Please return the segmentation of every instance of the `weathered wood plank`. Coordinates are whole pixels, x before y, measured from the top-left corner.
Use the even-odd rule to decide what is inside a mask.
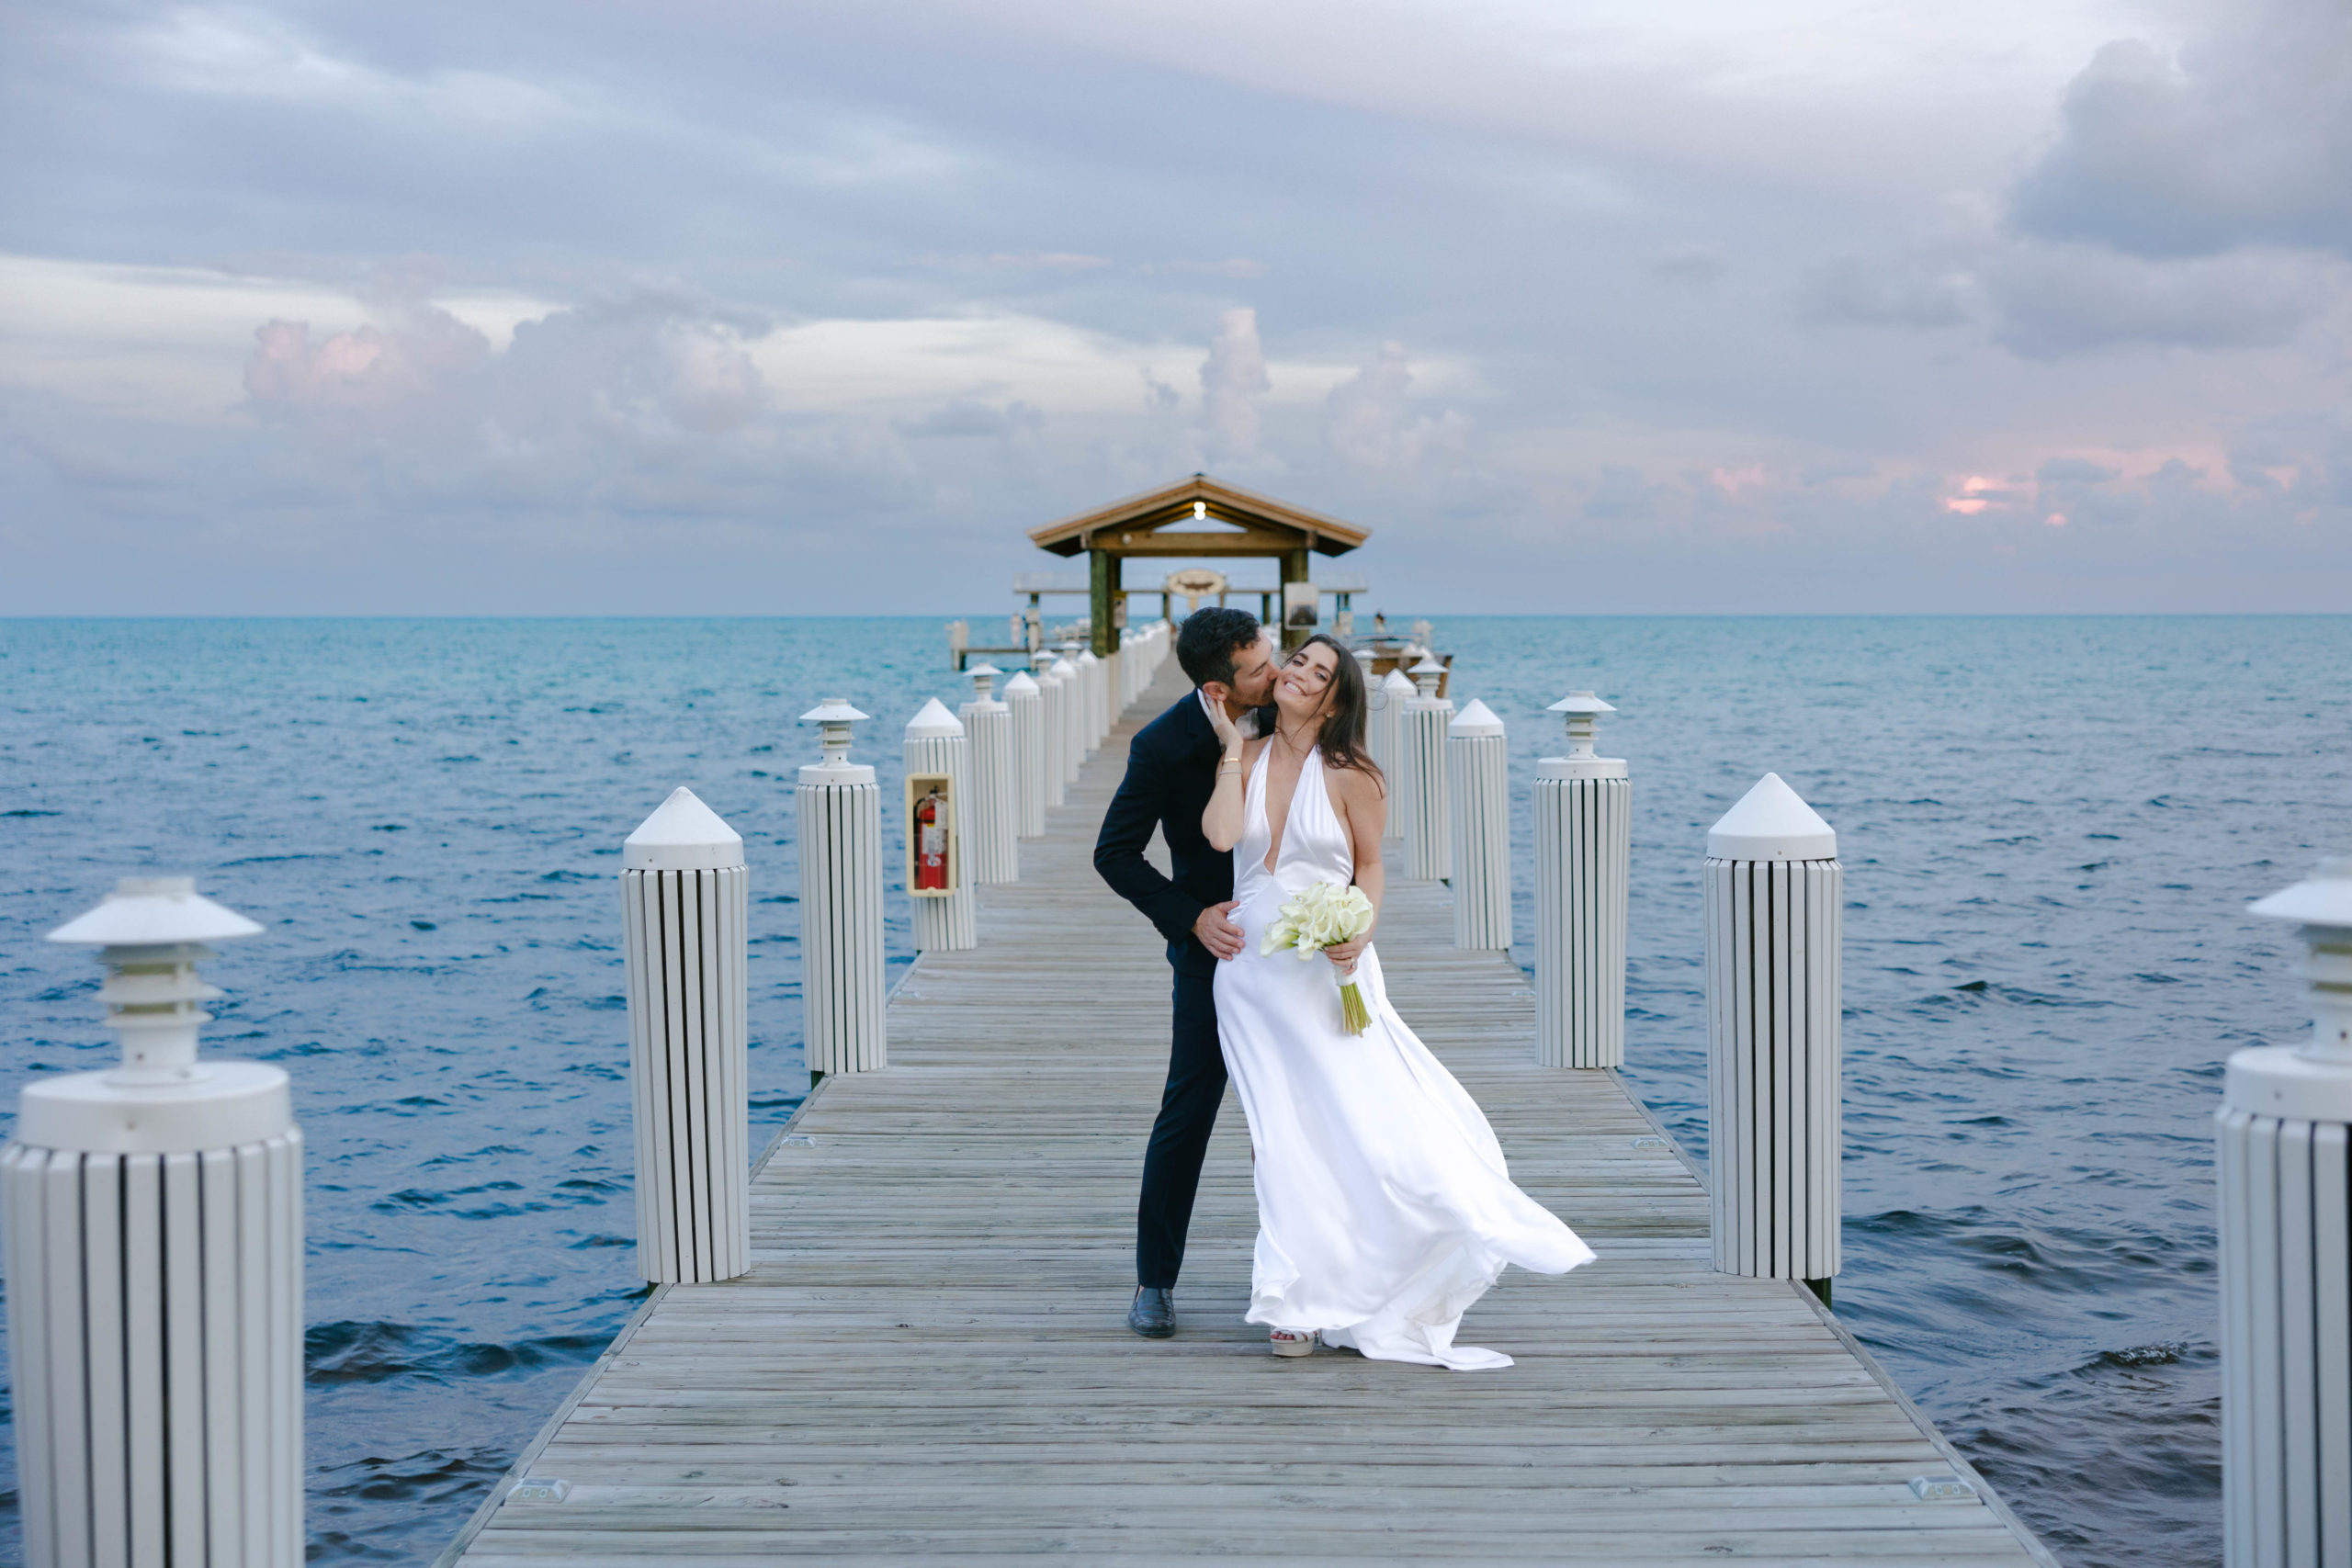
[[[1613,1074],[1544,1069],[1532,1061],[1533,993],[1504,955],[1453,950],[1447,890],[1393,878],[1381,936],[1397,1004],[1487,1110],[1521,1183],[1596,1243],[1601,1260],[1561,1280],[1510,1274],[1470,1314],[1464,1337],[1518,1356],[1510,1372],[1460,1375],[1330,1353],[1279,1362],[1243,1322],[1254,1221],[1246,1129],[1229,1099],[1204,1178],[1174,1340],[1149,1344],[1125,1334],[1136,1179],[1165,1066],[1168,976],[1155,936],[1092,876],[1091,834],[1123,763],[1128,724],[1091,763],[1044,840],[1022,845],[1021,884],[982,890],[980,949],[925,957],[891,999],[891,1069],[827,1082],[754,1180],[752,1273],[740,1281],[667,1288],[543,1436],[528,1472],[570,1483],[564,1502],[507,1501],[458,1545],[473,1568],[591,1560],[600,1564],[754,1563],[814,1557],[952,1564],[1049,1553],[1129,1563],[1278,1559],[1291,1564],[1435,1562],[2050,1563],[2052,1560],[1989,1500],[1924,1503],[1908,1483],[1970,1472],[1849,1339],[1796,1287],[1713,1273],[1704,1190]]]

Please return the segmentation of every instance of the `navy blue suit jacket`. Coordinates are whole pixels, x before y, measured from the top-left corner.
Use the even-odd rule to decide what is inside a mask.
[[[1094,854],[1094,866],[1109,886],[1138,908],[1168,940],[1170,960],[1181,975],[1212,976],[1216,961],[1192,932],[1201,909],[1233,897],[1232,853],[1212,848],[1202,831],[1202,817],[1215,789],[1220,745],[1195,691],[1189,693],[1133,738],[1125,775],[1103,819]],[[1157,826],[1168,846],[1173,877],[1163,875],[1146,860],[1144,852]]]

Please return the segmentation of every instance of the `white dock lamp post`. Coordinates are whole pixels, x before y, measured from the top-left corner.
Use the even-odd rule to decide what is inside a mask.
[[[629,1013],[639,1269],[649,1282],[707,1281],[735,1278],[749,1269],[749,1111],[747,1003],[748,874],[741,838],[688,789],[681,785],[625,840],[621,886]]]
[[[303,1562],[301,1135],[292,1118],[287,1073],[271,1065],[198,1055],[204,1001],[221,995],[196,973],[214,943],[258,933],[261,926],[197,894],[191,878],[127,878],[95,909],[50,934],[51,942],[98,946],[108,1025],[121,1032],[123,1058],[112,1070],[45,1076],[24,1089],[15,1139],[0,1150],[0,1219],[5,1219],[9,1335],[27,1559],[39,1566],[174,1562],[216,1568],[295,1568]]]
[[[918,818],[923,807],[916,799],[915,783],[924,777],[947,779],[944,803],[932,801],[933,820],[925,827],[909,821],[910,865],[907,887],[912,908],[912,937],[918,952],[968,950],[977,946],[977,920],[969,851],[974,805],[969,743],[960,721],[934,698],[929,700],[905,728],[903,765],[910,783],[910,817]],[[935,888],[924,885],[928,848],[915,840],[925,832],[944,834],[944,863],[935,869],[943,886]]]
[[[1443,880],[1450,876],[1451,835],[1446,789],[1445,735],[1454,709],[1451,700],[1436,694],[1447,667],[1426,655],[1411,671],[1418,692],[1406,705],[1401,730],[1399,807],[1406,818],[1406,875],[1418,880]]]
[[[1768,773],[1710,830],[1702,874],[1706,920],[1712,1230],[1714,1267],[1723,1273],[1805,1280],[1826,1302],[1840,1263],[1842,874],[1834,830],[1776,774]]]
[[[2312,877],[2250,907],[2254,914],[2295,921],[2309,950],[2301,972],[2309,985],[2314,1029],[2300,1045],[2240,1049],[2228,1061],[2222,1109],[2217,1114],[2222,1282],[2224,1545],[2228,1568],[2352,1562],[2352,856],[2323,861]]]
[[[1475,950],[1509,950],[1512,938],[1512,922],[1509,823],[1508,746],[1505,723],[1480,700],[1475,699],[1449,724],[1445,745],[1456,946]]]
[[[1003,697],[1011,716],[1014,766],[1014,791],[1017,835],[1023,839],[1038,839],[1044,835],[1047,789],[1046,742],[1043,690],[1036,680],[1026,671],[1017,671],[1006,682]]]
[[[797,792],[801,930],[808,1065],[814,1079],[838,1073],[880,1069],[887,1065],[883,931],[883,882],[879,787],[874,768],[849,761],[853,723],[868,717],[842,697],[830,697],[800,719],[820,725],[822,760],[798,770]]]
[[[1545,758],[1537,762],[1532,804],[1536,844],[1535,953],[1538,1008],[1538,1060],[1548,1066],[1610,1069],[1623,1066],[1630,858],[1630,785],[1625,761],[1595,755],[1597,717],[1617,710],[1590,691],[1577,691],[1548,708],[1566,719],[1567,755]]]
[[[969,739],[973,791],[972,829],[968,840],[974,882],[987,884],[1017,882],[1018,804],[1016,797],[1016,762],[1012,716],[1009,705],[995,698],[994,684],[1001,671],[984,662],[967,671],[975,685],[975,699],[960,707],[958,716]]]

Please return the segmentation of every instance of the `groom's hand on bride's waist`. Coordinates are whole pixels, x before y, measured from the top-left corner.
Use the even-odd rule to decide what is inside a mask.
[[[1246,941],[1242,929],[1227,917],[1238,905],[1234,900],[1205,907],[1194,919],[1193,932],[1204,947],[1222,961],[1238,956]]]

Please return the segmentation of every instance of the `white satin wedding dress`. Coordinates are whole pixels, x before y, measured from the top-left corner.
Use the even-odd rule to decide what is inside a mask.
[[[1508,1355],[1453,1344],[1462,1316],[1509,1264],[1555,1275],[1591,1260],[1593,1253],[1568,1227],[1514,1186],[1494,1134],[1480,1109],[1389,1005],[1376,953],[1367,948],[1356,973],[1372,1022],[1360,1037],[1342,1030],[1336,968],[1326,959],[1259,953],[1262,934],[1288,897],[1318,880],[1346,885],[1353,879],[1352,846],[1328,793],[1319,748],[1304,765],[1273,870],[1265,869],[1272,836],[1265,806],[1270,748],[1262,750],[1247,781],[1244,833],[1236,850],[1235,917],[1247,937],[1242,955],[1217,966],[1215,989],[1223,1055],[1250,1126],[1260,1216],[1249,1322],[1321,1334],[1326,1344],[1355,1348],[1367,1357],[1471,1370],[1510,1366]]]

